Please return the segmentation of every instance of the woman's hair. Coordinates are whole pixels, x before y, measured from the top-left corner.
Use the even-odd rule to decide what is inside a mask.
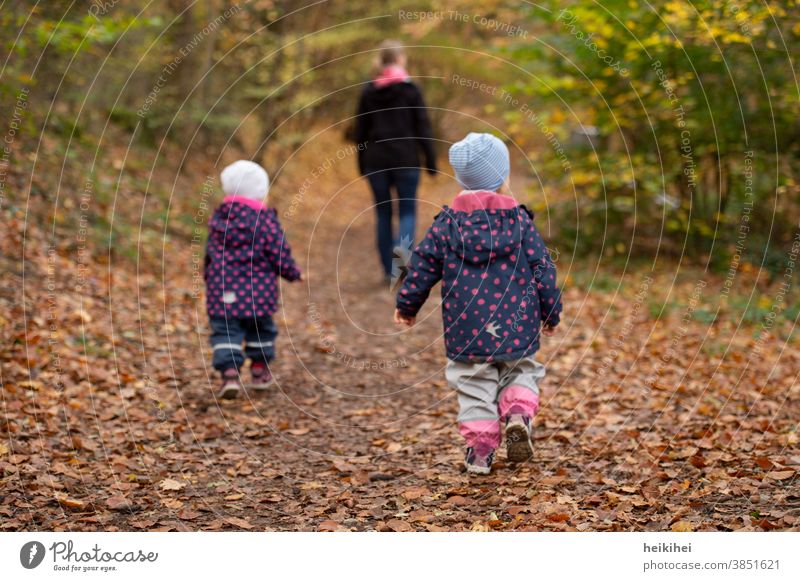
[[[382,66],[389,66],[397,63],[405,53],[404,48],[402,43],[396,40],[385,40],[380,44],[379,63]]]

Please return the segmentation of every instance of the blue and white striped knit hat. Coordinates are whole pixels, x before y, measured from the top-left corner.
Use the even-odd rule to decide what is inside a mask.
[[[449,161],[454,170],[458,181],[466,190],[484,190],[493,191],[498,190],[508,177],[510,169],[509,152],[502,140],[490,134],[484,133],[469,133],[464,139],[452,145],[449,151]]]

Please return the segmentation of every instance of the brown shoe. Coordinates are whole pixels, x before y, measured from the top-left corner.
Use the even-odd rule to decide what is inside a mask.
[[[530,417],[522,414],[511,414],[507,420],[505,434],[507,453],[507,458],[510,462],[515,463],[523,462],[528,460],[533,457],[532,433]]]
[[[230,368],[222,372],[222,385],[217,394],[217,399],[234,399],[238,397],[242,387],[237,368]]]
[[[268,389],[274,381],[274,379],[269,369],[268,365],[262,362],[258,362],[251,365],[251,383],[246,387],[259,391]]]

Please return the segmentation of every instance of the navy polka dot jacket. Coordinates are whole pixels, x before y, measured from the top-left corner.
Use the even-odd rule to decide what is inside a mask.
[[[235,196],[227,197],[214,213],[209,221],[209,233],[206,252],[204,273],[207,289],[207,312],[210,317],[248,318],[272,315],[277,311],[279,295],[277,276],[293,281],[299,279],[301,274],[293,259],[275,210],[252,200]]]
[[[490,361],[513,360],[533,355],[539,349],[540,325],[557,326],[562,308],[560,292],[556,284],[556,268],[527,208],[518,204],[512,197],[484,191],[460,193],[450,208],[446,205],[413,253],[408,266],[408,275],[397,295],[397,309],[406,316],[416,316],[435,284],[442,280],[442,309],[447,357],[458,361]]]

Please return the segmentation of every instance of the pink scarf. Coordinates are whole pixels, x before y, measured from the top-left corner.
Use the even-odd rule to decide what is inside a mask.
[[[409,75],[403,67],[396,65],[392,65],[384,68],[379,75],[375,78],[373,82],[376,88],[382,88],[394,84],[407,81],[409,79]]]
[[[231,196],[225,196],[222,203],[227,203],[231,202],[240,203],[244,204],[258,211],[266,207],[266,199],[259,200],[248,198],[244,196],[233,195]]]

